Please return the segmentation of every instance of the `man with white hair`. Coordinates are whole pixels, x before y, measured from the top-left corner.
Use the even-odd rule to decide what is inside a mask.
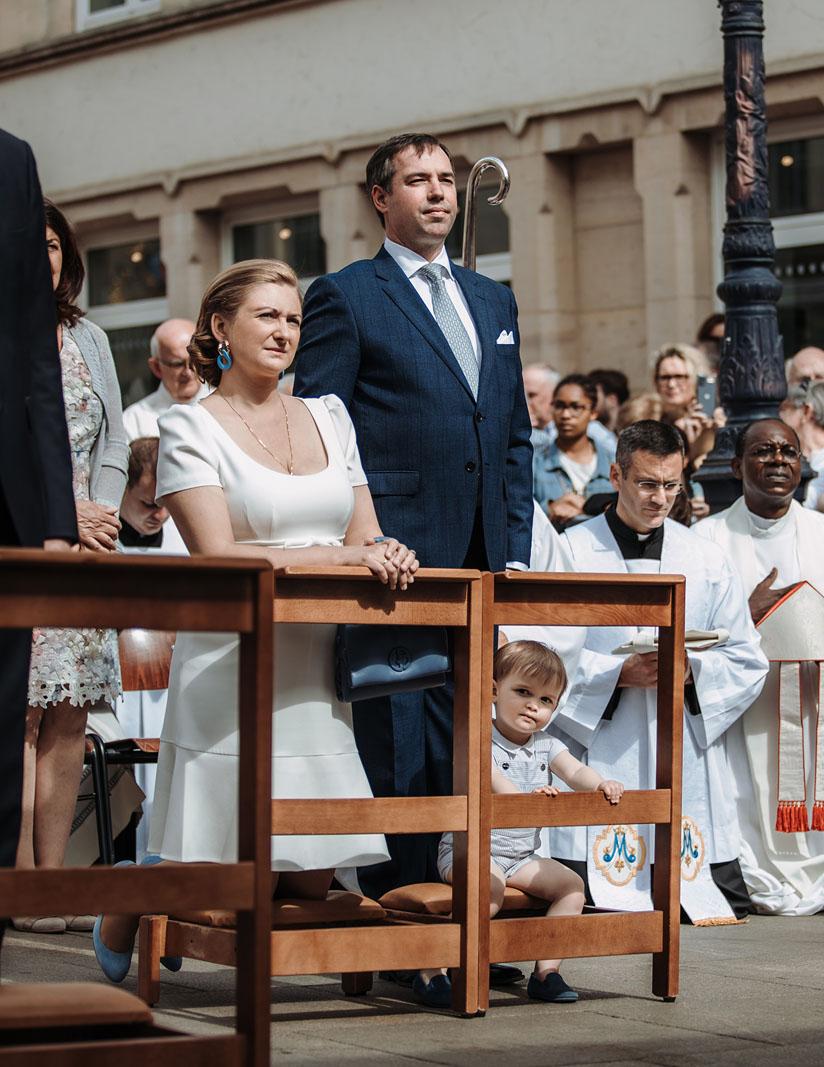
[[[547,364],[534,364],[523,367],[523,381],[531,423],[534,431],[543,432],[552,423],[553,415],[552,405],[555,387],[560,379],[560,374]],[[533,433],[533,445],[537,442]]]
[[[800,384],[805,381],[813,381],[824,380],[824,349],[812,346],[801,348],[788,362],[786,368],[787,382],[790,387]]]
[[[191,365],[187,347],[195,328],[195,323],[184,319],[169,319],[157,327],[150,341],[150,352],[148,364],[152,372],[160,381],[158,388],[146,397],[128,407],[123,414],[124,427],[129,441],[142,437],[158,437],[158,417],[175,403],[195,403],[208,393],[208,387],[199,381]]]
[[[787,398],[782,402],[779,412],[781,419],[795,430],[799,438],[802,450],[816,475],[807,485],[804,502],[805,507],[822,510],[818,503],[824,504],[824,381],[811,381],[806,385],[796,385],[789,388]]]

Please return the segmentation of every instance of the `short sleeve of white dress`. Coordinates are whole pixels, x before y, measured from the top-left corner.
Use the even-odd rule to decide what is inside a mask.
[[[197,405],[175,404],[161,415],[158,422],[160,439],[157,473],[157,498],[188,489],[204,486],[221,486],[218,465],[218,456],[213,437],[209,432],[210,415],[206,412],[198,410]]]
[[[350,485],[354,487],[368,484],[366,476],[361,463],[354,426],[345,405],[338,397],[331,393],[321,398],[329,414],[346,463]]]

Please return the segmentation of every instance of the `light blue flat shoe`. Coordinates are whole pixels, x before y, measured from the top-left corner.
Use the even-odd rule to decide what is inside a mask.
[[[95,921],[92,933],[92,940],[96,958],[103,972],[109,980],[115,983],[119,983],[123,981],[130,969],[134,948],[134,937],[128,951],[117,952],[106,946],[102,939],[101,932],[102,923],[104,916],[100,914]],[[176,972],[182,968],[182,957],[163,956],[160,961],[163,966],[170,971]],[[155,856],[149,856],[142,861],[142,865],[152,865],[160,862],[161,857]],[[130,859],[118,862],[115,867],[135,865]]]

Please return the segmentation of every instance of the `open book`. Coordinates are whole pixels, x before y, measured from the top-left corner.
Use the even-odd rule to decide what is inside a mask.
[[[725,644],[729,638],[729,632],[720,628],[714,631],[692,630],[686,630],[684,644],[687,652],[695,652],[704,651]],[[658,651],[658,636],[656,630],[642,630],[629,641],[613,650],[612,655],[629,655],[635,653],[643,654]]]

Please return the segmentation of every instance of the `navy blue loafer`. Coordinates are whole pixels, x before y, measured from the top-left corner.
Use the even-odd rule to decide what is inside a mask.
[[[412,983],[412,992],[416,1001],[429,1007],[442,1008],[450,1008],[452,1003],[451,980],[445,975],[435,975],[426,983],[420,974],[416,974]]]
[[[567,984],[558,972],[551,972],[543,979],[539,979],[534,973],[530,976],[527,988],[527,993],[530,998],[552,1003],[567,1003],[576,1002],[579,998],[578,993]]]

